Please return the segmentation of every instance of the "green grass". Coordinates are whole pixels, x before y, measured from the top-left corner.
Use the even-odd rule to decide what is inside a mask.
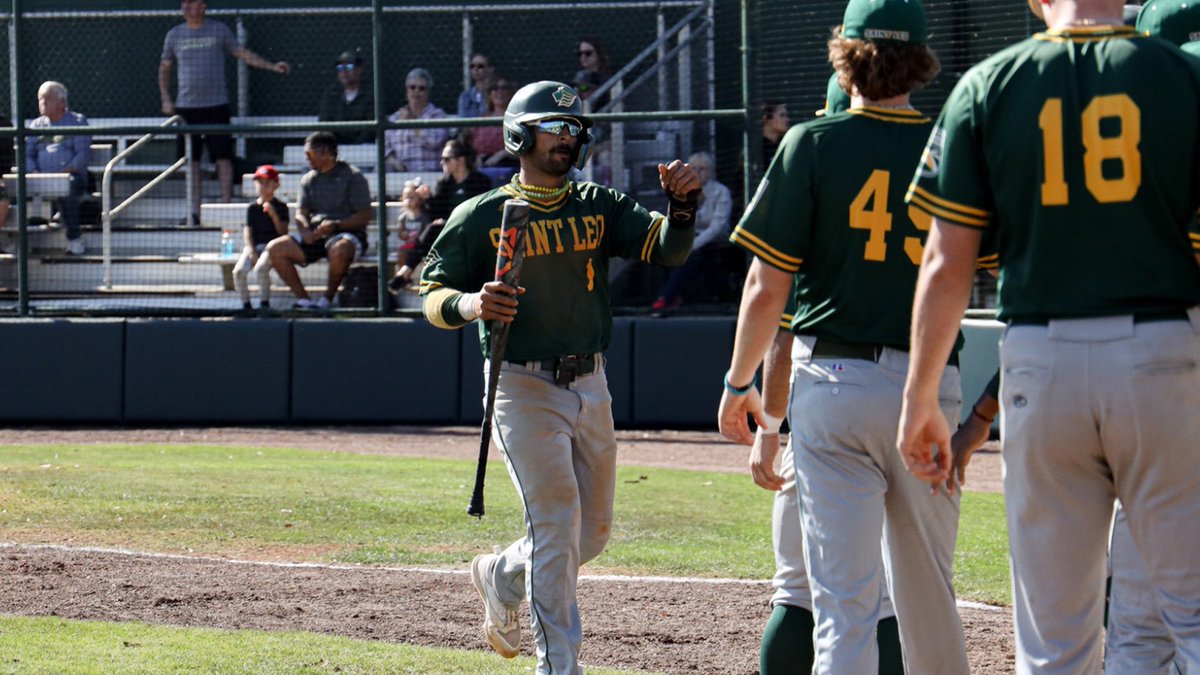
[[[528,656],[506,661],[492,653],[438,649],[297,632],[238,631],[154,626],[135,622],[115,623],[42,618],[0,616],[0,672],[83,674],[186,673],[328,673],[351,674],[410,673],[424,675],[471,673],[526,674],[535,668],[535,660]],[[636,672],[606,668],[588,668],[589,673],[611,674]]]
[[[461,565],[492,543],[505,544],[523,532],[520,507],[508,476],[497,463],[491,467],[487,492],[487,514],[481,521],[465,516],[475,462],[386,457],[290,450],[196,446],[57,446],[6,446],[0,455],[0,540],[125,547],[149,551],[385,565]],[[754,486],[746,475],[623,467],[618,472],[615,528],[607,550],[585,571],[768,579],[774,570],[770,541],[770,495]],[[1009,596],[1003,500],[999,495],[966,493],[955,569],[960,598],[1007,605]]]

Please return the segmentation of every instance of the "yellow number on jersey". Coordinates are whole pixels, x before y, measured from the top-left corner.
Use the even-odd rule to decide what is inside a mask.
[[[1085,149],[1083,160],[1086,188],[1099,203],[1130,202],[1136,195],[1141,185],[1140,126],[1140,107],[1124,93],[1095,97],[1081,114],[1082,143]],[[1038,118],[1043,137],[1045,180],[1042,185],[1042,205],[1047,206],[1064,206],[1069,202],[1064,166],[1062,104],[1062,99],[1052,98],[1045,102]],[[1120,132],[1117,136],[1106,137],[1101,134],[1101,121],[1110,118],[1119,120]],[[1114,160],[1120,163],[1121,173],[1119,178],[1105,178],[1102,170],[1105,160]]]
[[[916,207],[910,204],[907,210],[909,218],[916,228],[924,232],[928,232],[932,224],[932,216]],[[905,237],[904,249],[910,260],[915,265],[920,265],[923,257],[923,244],[921,239],[917,237]]]
[[[870,261],[883,261],[887,258],[886,233],[892,229],[892,215],[887,209],[887,200],[890,181],[890,172],[885,170],[874,170],[857,195],[849,209],[849,223],[851,228],[868,230],[870,234],[864,252],[864,259]],[[903,248],[913,265],[920,265],[923,254],[923,243],[919,237],[905,237]],[[926,232],[931,228],[932,217],[911,205],[907,209],[909,219],[918,230]],[[870,209],[866,206],[870,203]]]
[[[887,200],[890,174],[887,170],[874,170],[851,204],[849,211],[849,224],[851,228],[868,230],[870,235],[865,248],[864,259],[870,261],[883,261],[886,257],[886,233],[892,229],[892,214],[887,211]],[[867,209],[867,202],[871,202],[871,209]]]

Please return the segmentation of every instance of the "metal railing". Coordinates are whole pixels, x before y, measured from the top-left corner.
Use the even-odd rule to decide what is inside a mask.
[[[185,155],[118,204],[113,207],[112,182],[114,172],[118,164],[137,150],[149,142],[158,134],[147,133],[112,158],[106,165],[103,173],[101,194],[102,198],[102,228],[103,284],[106,290],[112,290],[112,219],[181,168],[185,168],[186,191],[189,213],[193,203],[194,194],[191,134],[184,136]],[[163,122],[160,127],[180,125],[186,121],[181,115],[175,115]]]

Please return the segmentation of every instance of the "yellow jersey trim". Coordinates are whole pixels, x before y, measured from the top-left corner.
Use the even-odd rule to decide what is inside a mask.
[[[457,329],[462,325],[451,325],[443,315],[443,309],[448,299],[462,295],[459,291],[445,286],[432,291],[425,295],[423,302],[423,312],[428,322],[438,328],[449,329]]]
[[[1149,36],[1138,32],[1132,26],[1107,26],[1079,27],[1052,30],[1036,33],[1033,37],[1038,40],[1061,43],[1083,43],[1100,41],[1110,39],[1145,38]]]
[[[989,220],[978,219],[969,217],[943,209],[925,201],[917,195],[910,193],[908,202],[913,206],[937,218],[957,224],[983,229],[989,224]]]
[[[640,259],[645,262],[650,263],[654,246],[658,241],[665,218],[659,217],[651,224],[642,248]]]
[[[965,216],[975,216],[981,218],[990,218],[991,214],[989,211],[964,205],[936,196],[918,185],[914,184],[910,186],[909,194],[906,198],[917,195],[932,204],[945,208],[949,210],[961,212]]]
[[[857,108],[852,108],[846,111],[848,113],[882,121],[909,124],[925,124],[931,122],[931,118],[924,115],[917,110],[885,108],[872,106],[864,106]]]
[[[510,184],[506,184],[500,188],[504,193],[514,198],[524,200],[530,204],[531,209],[544,213],[549,213],[558,209],[574,191],[574,185],[572,182],[567,191],[548,200],[540,200],[530,195],[525,194],[515,188]]]
[[[780,252],[745,230],[739,227],[733,233],[730,238],[731,241],[743,247],[773,266],[785,271],[793,273],[798,272],[803,260]]]

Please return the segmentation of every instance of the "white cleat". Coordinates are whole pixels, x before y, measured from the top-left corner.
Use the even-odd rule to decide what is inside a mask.
[[[498,653],[505,658],[511,659],[519,655],[520,631],[517,608],[509,608],[500,601],[492,581],[492,574],[495,563],[499,556],[495,554],[480,554],[473,559],[471,565],[471,579],[485,606],[484,630],[489,644]]]

